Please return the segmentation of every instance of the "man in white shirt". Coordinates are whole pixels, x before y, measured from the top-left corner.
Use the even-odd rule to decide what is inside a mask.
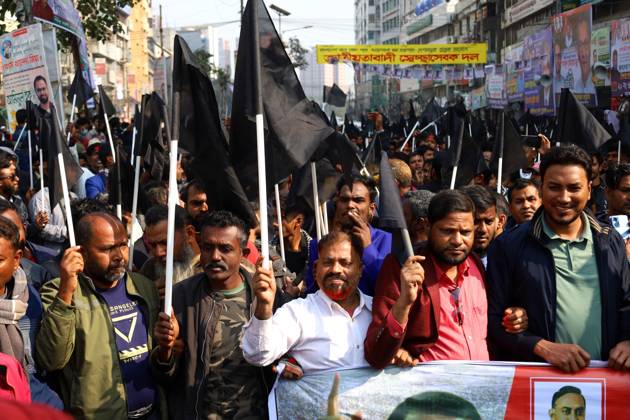
[[[356,238],[340,231],[333,231],[318,242],[318,259],[314,265],[314,274],[319,290],[303,299],[292,300],[272,314],[276,284],[272,271],[259,266],[253,280],[253,286],[256,297],[255,315],[245,326],[241,346],[246,361],[256,366],[267,366],[286,354],[291,354],[304,373],[308,373],[347,368],[356,368],[369,366],[364,357],[364,341],[372,316],[372,298],[362,293],[357,287],[362,271],[362,247]]]

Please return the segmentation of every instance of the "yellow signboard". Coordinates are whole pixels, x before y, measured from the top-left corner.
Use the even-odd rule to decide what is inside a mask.
[[[345,61],[363,64],[382,65],[398,64],[409,65],[417,64],[424,65],[483,64],[487,63],[487,44],[483,43],[475,44],[419,44],[397,45],[317,45],[317,63],[322,64],[333,64],[340,61]]]

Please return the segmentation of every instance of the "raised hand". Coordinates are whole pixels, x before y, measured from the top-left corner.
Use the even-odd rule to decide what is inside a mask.
[[[255,315],[257,319],[264,320],[271,318],[276,289],[276,282],[272,270],[263,268],[262,261],[259,261],[256,271],[253,277],[253,288],[256,298],[256,306]]]
[[[72,296],[78,285],[78,275],[84,270],[84,260],[82,255],[80,245],[66,249],[60,263],[60,284],[58,293],[58,297],[66,303],[71,306]]]
[[[161,312],[155,325],[154,330],[154,337],[159,347],[159,358],[161,362],[168,362],[172,355],[179,333],[179,326],[176,318],[174,315],[170,316],[165,313]]]

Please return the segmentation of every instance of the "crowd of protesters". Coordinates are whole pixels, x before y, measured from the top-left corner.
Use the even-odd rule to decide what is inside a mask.
[[[80,117],[68,127],[71,148],[84,172],[72,189],[72,214],[77,246],[70,247],[62,200],[51,208],[47,189],[40,191],[40,166],[47,186],[48,167],[37,158],[37,138],[33,143],[34,165],[30,166],[27,142],[16,145],[8,134],[0,149],[0,335],[1,395],[47,405],[79,418],[99,419],[218,418],[266,418],[268,394],[281,361],[283,378],[298,380],[312,372],[369,367],[380,370],[392,364],[405,367],[436,360],[498,360],[547,362],[564,372],[578,372],[594,360],[606,360],[610,369],[630,371],[630,244],[627,218],[630,214],[630,165],[625,146],[589,154],[568,142],[555,146],[542,134],[538,146],[522,146],[525,165],[497,186],[496,170],[491,169],[493,136],[485,134],[481,165],[468,185],[449,190],[442,171],[446,136],[419,133],[403,147],[404,136],[386,129],[379,120],[372,131],[351,130],[347,134],[361,155],[379,135],[389,155],[415,254],[409,258],[397,245],[397,232],[379,227],[378,174],[362,172],[339,182],[328,203],[329,232],[317,240],[313,211],[304,201],[290,199],[292,177],[280,187],[280,207],[270,200],[270,216],[281,216],[282,238],[277,223],[272,223],[272,267],[266,270],[261,263],[260,226],[249,226],[232,212],[217,207],[187,166],[188,156],[182,156],[177,174],[180,201],[174,219],[172,315],[164,313],[168,222],[168,182],[147,172],[141,181],[137,227],[131,223],[129,204],[123,202],[122,221],[113,208],[111,181],[113,157],[103,120]],[[115,141],[130,153],[133,127],[114,118],[110,122]],[[26,113],[18,111],[15,141],[26,123]],[[284,242],[285,260],[280,259],[279,242]]]

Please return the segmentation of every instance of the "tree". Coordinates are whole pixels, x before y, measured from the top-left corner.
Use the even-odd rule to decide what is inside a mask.
[[[308,50],[302,47],[299,39],[295,37],[289,38],[288,54],[292,62],[294,67],[299,68],[307,68],[308,64],[305,57]]]
[[[76,0],[75,5],[81,16],[85,32],[87,37],[100,41],[106,41],[111,35],[125,30],[119,21],[117,12],[118,8],[132,7],[141,0]],[[24,2],[28,0],[4,0],[0,2],[0,16],[4,16],[6,12],[23,17],[24,13]],[[6,26],[0,21],[0,32],[6,32]]]
[[[210,78],[212,78],[213,68],[212,64],[211,64],[210,60],[212,56],[207,50],[201,48],[194,51],[194,55],[196,60],[199,65],[201,70]]]

